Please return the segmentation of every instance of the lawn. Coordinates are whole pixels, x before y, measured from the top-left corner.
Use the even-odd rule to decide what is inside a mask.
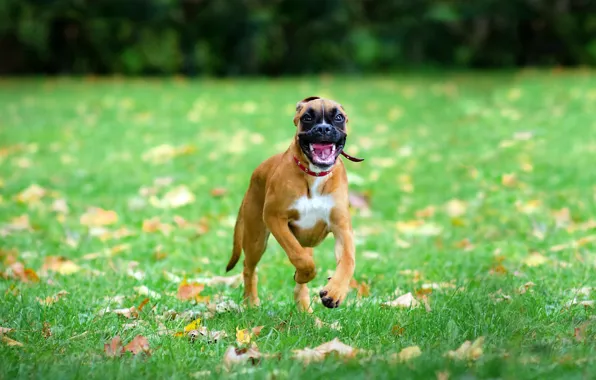
[[[257,378],[409,378],[472,379],[591,378],[596,370],[596,274],[596,71],[550,71],[503,73],[454,73],[354,78],[328,76],[299,79],[208,80],[166,79],[4,79],[0,81],[0,325],[5,332],[0,343],[0,379],[252,377]],[[293,303],[293,268],[273,237],[259,267],[260,308],[242,309],[241,264],[225,275],[236,213],[253,169],[267,157],[286,148],[294,135],[292,116],[297,101],[312,94],[332,98],[344,104],[351,123],[346,152],[367,159],[362,163],[346,162],[354,202],[353,222],[357,245],[354,289],[338,309],[323,308],[317,295],[335,266],[332,236],[314,251],[319,275],[311,283],[314,315],[297,312]],[[306,364],[294,357],[294,351],[318,346],[335,338],[359,350],[351,358],[330,354],[322,361]],[[230,346],[241,348],[253,344],[267,357],[244,364],[224,366],[224,354]],[[144,352],[109,355],[104,346],[118,335],[125,346],[139,334],[148,339]],[[204,334],[191,340],[183,330],[195,319]],[[416,301],[408,305],[382,305],[410,292]],[[418,358],[395,355],[412,345],[421,349]],[[467,341],[476,342],[472,350],[454,352]],[[205,331],[225,331],[217,339]],[[249,329],[263,325],[259,335]]]

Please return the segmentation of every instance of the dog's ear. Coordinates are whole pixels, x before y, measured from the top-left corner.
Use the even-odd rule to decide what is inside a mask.
[[[300,101],[296,104],[296,114],[294,118],[294,123],[296,127],[298,123],[298,115],[304,105],[309,102],[313,100],[320,99],[320,97],[316,96],[310,96],[312,97],[308,97]]]

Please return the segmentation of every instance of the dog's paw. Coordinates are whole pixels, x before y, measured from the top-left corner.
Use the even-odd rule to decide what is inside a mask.
[[[329,308],[335,308],[339,306],[344,300],[348,292],[348,287],[335,285],[331,282],[321,290],[319,294],[323,305]]]

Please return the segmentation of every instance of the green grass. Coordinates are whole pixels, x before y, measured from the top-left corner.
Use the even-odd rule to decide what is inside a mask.
[[[518,73],[421,75],[384,77],[234,80],[4,79],[0,83],[0,171],[2,200],[0,210],[1,272],[9,249],[18,251],[18,260],[39,273],[46,256],[63,255],[83,268],[70,276],[51,273],[35,284],[0,278],[0,326],[15,329],[6,336],[24,344],[19,348],[0,343],[0,379],[31,378],[187,378],[198,371],[211,370],[211,377],[233,376],[250,367],[249,378],[435,378],[437,372],[448,372],[451,379],[589,378],[596,370],[596,323],[594,308],[566,304],[573,299],[592,300],[596,295],[573,294],[575,288],[596,287],[594,243],[579,240],[596,234],[586,223],[596,216],[596,73],[589,71],[554,72],[525,72]],[[173,331],[181,330],[188,320],[161,321],[158,317],[167,310],[203,312],[205,306],[176,299],[178,283],[163,276],[165,271],[189,277],[222,275],[231,251],[232,224],[252,171],[264,159],[286,147],[294,134],[292,115],[296,101],[315,94],[341,101],[351,118],[347,152],[367,159],[362,164],[346,163],[353,191],[371,194],[371,215],[354,210],[353,223],[357,240],[356,280],[370,284],[370,296],[358,299],[352,290],[345,305],[330,311],[315,301],[313,315],[298,314],[292,302],[293,268],[273,238],[259,267],[261,308],[203,317],[202,325],[229,333],[225,340],[213,344],[156,334],[160,321]],[[281,354],[280,359],[268,359],[227,372],[221,366],[225,348],[235,344],[235,329],[265,325],[255,341],[261,352]],[[195,194],[195,202],[177,209],[159,209],[138,193],[160,177],[172,177],[172,184],[159,190],[158,197],[174,186],[185,185]],[[364,351],[348,362],[333,357],[306,367],[292,358],[292,350],[316,346],[335,338]],[[128,228],[133,236],[102,241],[78,221],[91,205],[117,212],[118,221],[107,229]],[[452,281],[458,287],[436,290],[428,296],[432,310],[383,308],[379,304],[396,298],[395,289],[414,293],[425,284]],[[115,295],[125,296],[121,307],[137,306],[145,297],[133,290],[142,284],[159,293],[140,313],[138,328],[124,329],[131,321],[113,314],[98,315]],[[102,345],[118,334],[126,343],[138,333],[149,338],[152,356],[106,358]],[[208,225],[208,232],[200,236],[177,227],[168,235],[142,232],[142,222],[155,216],[172,225],[175,214]],[[334,269],[333,240],[331,236],[314,252],[319,273],[310,286],[314,296],[325,283],[328,271]],[[142,160],[143,154],[159,144],[188,145],[195,149],[159,165]],[[476,362],[460,362],[444,357],[445,353],[484,335],[484,353]],[[34,182],[48,191],[37,205],[17,202],[15,197]],[[393,365],[386,358],[411,345],[419,345],[423,355],[406,363]],[[418,219],[439,228],[438,234],[409,234],[397,226]],[[240,304],[243,289],[217,286],[205,288],[203,295],[228,297]],[[14,217],[29,214],[32,231],[6,230]],[[130,247],[109,257],[87,260],[83,256],[122,244]],[[454,198],[466,203],[465,213],[455,217],[446,213],[445,204]],[[62,220],[49,208],[54,199],[65,198],[70,211]],[[55,294],[62,289],[70,293],[52,306],[43,306],[35,299]],[[527,266],[526,259],[535,251],[548,260],[536,266]],[[315,316],[328,323],[339,322],[341,331],[314,326]],[[146,276],[140,280],[126,274],[132,260]],[[434,205],[435,214],[417,218],[417,211]],[[496,303],[491,295],[500,290],[511,300]],[[552,211],[569,208],[569,223]],[[517,290],[530,280],[536,285],[523,295]],[[225,196],[212,197],[213,188],[226,188]],[[49,324],[53,335],[44,338],[43,323]],[[465,238],[474,246],[470,250],[462,247]],[[165,258],[158,259],[154,254],[158,246]],[[574,336],[575,327],[583,331],[579,339]],[[513,173],[516,181],[502,180]]]

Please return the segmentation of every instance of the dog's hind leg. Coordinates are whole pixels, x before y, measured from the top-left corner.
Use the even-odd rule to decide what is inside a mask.
[[[260,302],[258,296],[257,286],[258,280],[256,267],[262,256],[266,248],[268,239],[270,234],[265,225],[262,221],[252,221],[252,223],[245,223],[243,235],[243,249],[245,254],[243,275],[244,279],[244,297],[249,306],[258,306]]]
[[[310,305],[311,302],[308,287],[306,283],[300,284],[301,283],[296,283],[294,291],[294,299],[299,310],[307,312],[312,314],[313,311]],[[313,254],[313,248],[306,248],[305,250],[307,254],[309,254],[312,258]]]

